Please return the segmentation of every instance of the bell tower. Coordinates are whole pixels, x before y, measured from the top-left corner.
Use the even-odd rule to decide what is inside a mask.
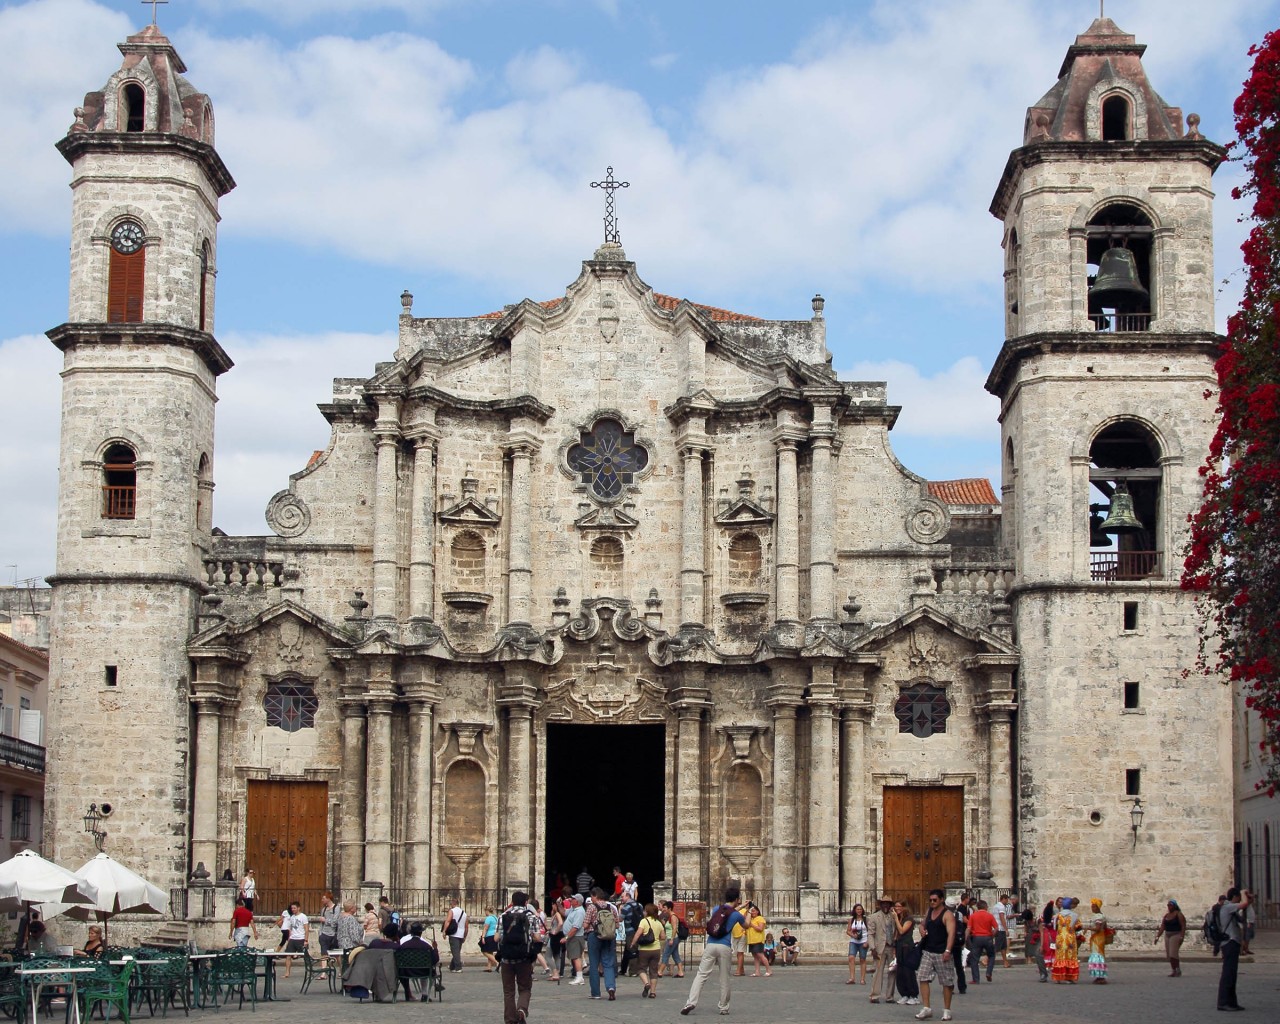
[[[1035,902],[1077,890],[1105,864],[1112,880],[1106,910],[1120,919],[1162,899],[1160,861],[1188,866],[1180,885],[1193,906],[1213,899],[1227,881],[1231,860],[1230,687],[1182,672],[1194,664],[1198,636],[1193,601],[1178,587],[1187,518],[1202,496],[1198,472],[1213,432],[1213,365],[1221,338],[1214,333],[1211,178],[1226,152],[1199,134],[1199,118],[1166,103],[1149,82],[1141,61],[1145,48],[1107,18],[1099,18],[1069,47],[1056,84],[1026,112],[1023,144],[1011,153],[990,209],[1004,226],[1006,339],[985,386],[1001,400],[1004,543],[1017,571],[1011,599],[1019,648],[1019,876]]]
[[[53,857],[68,863],[87,858],[93,847],[80,822],[91,803],[113,805],[107,849],[122,859],[158,866],[156,884],[182,884],[188,869],[186,810],[188,795],[188,660],[185,652],[201,590],[201,556],[210,546],[215,379],[233,365],[213,336],[218,203],[235,184],[215,149],[212,104],[183,77],[186,67],[169,41],[154,24],[119,45],[124,61],[100,91],[88,93],[59,149],[72,168],[69,319],[47,334],[64,354],[56,574],[53,578],[46,842]]]

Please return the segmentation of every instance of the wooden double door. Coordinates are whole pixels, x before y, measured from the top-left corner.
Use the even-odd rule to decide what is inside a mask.
[[[921,896],[930,889],[952,881],[964,881],[964,812],[962,787],[884,787],[883,870],[884,888],[889,896],[911,899],[913,911],[921,912]]]
[[[257,882],[256,914],[279,914],[293,900],[299,901],[308,912],[319,907],[319,894],[326,888],[328,786],[326,782],[253,780],[248,782],[245,867],[254,869]]]

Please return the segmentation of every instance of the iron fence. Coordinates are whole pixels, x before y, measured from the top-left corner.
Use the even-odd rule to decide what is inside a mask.
[[[1091,579],[1095,581],[1118,581],[1137,580],[1161,576],[1161,551],[1102,551],[1090,553]]]

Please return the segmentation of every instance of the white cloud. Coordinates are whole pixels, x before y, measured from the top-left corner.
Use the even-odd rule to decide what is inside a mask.
[[[463,3],[480,3],[484,0],[271,0],[265,3],[260,0],[196,0],[199,6],[218,13],[237,10],[249,10],[257,17],[288,24],[295,24],[342,15],[357,16],[380,12],[395,12],[412,19],[419,19],[443,9]]]
[[[889,403],[903,408],[894,431],[895,435],[931,438],[943,441],[970,440],[990,443],[992,451],[998,450],[999,434],[998,422],[999,402],[983,388],[988,373],[975,357],[967,356],[932,375],[923,374],[916,366],[897,360],[861,361],[838,373],[843,380],[887,381]]]

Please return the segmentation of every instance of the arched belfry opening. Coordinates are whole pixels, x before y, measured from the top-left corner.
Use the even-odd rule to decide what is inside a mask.
[[[142,87],[133,81],[125,85],[121,94],[123,102],[124,114],[124,123],[123,127],[126,132],[140,132],[144,130],[145,124],[145,93]]]
[[[1089,516],[1091,579],[1104,581],[1144,579],[1161,576],[1163,570],[1161,544],[1161,473],[1159,444],[1141,424],[1125,421],[1108,426],[1097,436],[1090,449],[1090,491]]]
[[[1104,141],[1124,141],[1132,138],[1132,129],[1131,106],[1127,97],[1121,94],[1113,94],[1104,98],[1101,105],[1101,118],[1102,136]]]
[[[1134,204],[1121,202],[1105,206],[1090,218],[1087,228],[1088,313],[1096,331],[1135,332],[1149,330],[1153,313],[1153,281],[1152,276],[1154,227],[1149,216]]]

